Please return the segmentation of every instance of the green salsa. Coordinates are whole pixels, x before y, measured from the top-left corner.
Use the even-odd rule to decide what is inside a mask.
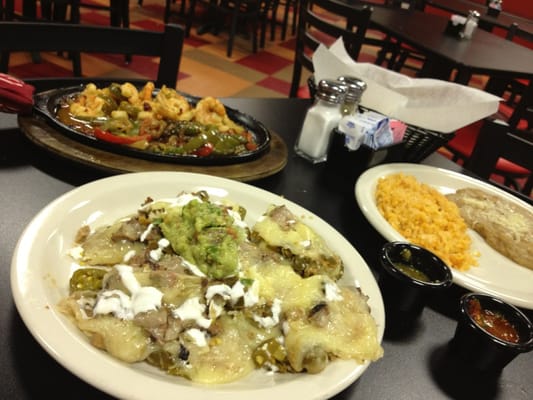
[[[414,279],[425,282],[431,282],[431,281],[427,275],[419,270],[408,264],[403,263],[399,262],[395,262],[394,265],[396,269],[397,269],[406,275]]]

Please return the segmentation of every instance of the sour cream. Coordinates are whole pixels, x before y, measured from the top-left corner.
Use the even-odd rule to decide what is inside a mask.
[[[206,332],[196,328],[191,328],[186,331],[186,333],[193,341],[198,347],[203,347],[207,346],[207,334]]]
[[[206,310],[206,305],[200,302],[199,297],[193,297],[186,300],[181,306],[176,309],[172,311],[173,316],[178,318],[184,321],[189,320],[193,320],[199,326],[206,329],[211,325],[211,320],[205,317],[204,314]]]
[[[130,296],[120,290],[112,290],[104,291],[100,293],[93,311],[96,314],[107,314],[111,313],[118,318],[129,320],[133,319],[138,313],[156,310],[161,306],[163,293],[154,287],[148,286],[142,287],[137,280],[133,272],[133,268],[126,265],[116,265],[115,267],[119,273],[122,282],[131,294]]]
[[[244,229],[248,228],[248,226],[245,221],[242,220],[240,214],[234,210],[230,208],[229,210],[228,208],[228,214],[232,217],[234,221],[234,225]]]
[[[206,291],[205,298],[209,304],[215,295],[221,296],[225,301],[229,300],[232,305],[236,304],[239,299],[243,298],[245,307],[250,307],[256,304],[259,300],[259,285],[257,281],[254,281],[251,287],[247,291],[241,281],[238,281],[231,287],[225,284],[220,284],[209,286]]]
[[[163,254],[164,249],[170,245],[170,242],[165,238],[163,238],[158,241],[158,248],[154,250],[151,250],[149,254],[151,259],[155,261],[159,261],[161,258]]]

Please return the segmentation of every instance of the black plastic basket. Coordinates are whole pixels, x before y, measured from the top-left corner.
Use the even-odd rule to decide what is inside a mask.
[[[445,144],[455,136],[455,132],[447,133],[443,133],[408,125],[404,136],[403,145],[404,148],[403,161],[416,163],[421,161],[435,151]]]
[[[392,146],[381,149],[375,151],[377,157],[370,157],[371,160],[383,160],[378,163],[392,162],[409,162],[418,163],[445,144],[455,136],[454,132],[448,133],[444,133],[432,130],[422,128],[412,125],[408,125],[402,142]],[[316,92],[316,87],[313,76],[310,76],[307,82],[312,98]],[[377,164],[377,161],[368,165],[368,167]],[[363,110],[367,111],[370,109],[363,107],[359,107]],[[368,149],[371,153],[374,150]]]

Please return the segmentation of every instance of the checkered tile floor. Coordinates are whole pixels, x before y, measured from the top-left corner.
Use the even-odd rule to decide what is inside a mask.
[[[253,54],[251,39],[241,35],[236,38],[232,58],[226,57],[227,32],[222,31],[216,36],[210,33],[199,35],[194,25],[190,37],[186,39],[182,59],[178,84],[180,90],[199,96],[210,95],[220,97],[236,96],[241,97],[288,97],[294,53],[294,38],[290,36],[290,27],[286,40],[281,41],[281,27],[277,28],[275,40],[270,41],[270,27],[268,27],[266,47]],[[135,57],[129,65],[125,65],[123,56],[91,55],[82,55],[84,76],[128,77],[154,79],[156,74],[157,61],[146,57]],[[24,53],[12,54],[9,72],[21,78],[41,76],[71,76],[71,64],[69,60],[56,54],[41,54],[41,63],[35,63],[30,54]],[[164,0],[144,0],[141,6],[134,0],[130,4],[130,27],[135,28],[157,30],[163,30]],[[81,23],[105,25],[109,24],[109,11],[81,8]],[[360,60],[373,62],[375,51],[363,49]],[[97,4],[108,5],[108,0],[86,0]],[[172,22],[181,23],[180,17],[171,17]],[[17,0],[17,10],[21,8],[20,4],[21,0]],[[305,82],[307,77],[304,75],[301,82]],[[175,6],[179,8],[179,0]]]

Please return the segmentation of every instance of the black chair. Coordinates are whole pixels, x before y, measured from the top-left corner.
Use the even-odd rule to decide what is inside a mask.
[[[365,35],[369,25],[372,8],[365,4],[359,8],[334,0],[301,0],[293,71],[289,97],[297,97],[303,68],[314,73],[312,58],[313,53],[321,43],[328,46],[341,36],[348,54],[356,61],[365,40]],[[333,21],[333,16],[341,22]]]
[[[271,5],[271,13],[270,17],[271,29],[271,40],[275,40],[275,33],[277,25],[280,24],[281,25],[281,40],[285,40],[286,38],[289,22],[289,14],[292,9],[291,26],[291,32],[292,36],[296,35],[297,23],[298,16],[300,4],[300,0],[272,0]],[[282,8],[283,10],[283,19],[280,23],[277,18],[278,14],[278,10]]]
[[[80,7],[92,9],[109,11],[110,21],[110,26],[129,28],[130,23],[129,16],[129,0],[110,0],[108,5],[91,2],[85,2],[82,0],[74,0],[79,2]]]
[[[186,10],[187,0],[181,0],[179,8],[174,7],[176,0],[165,0],[165,4],[164,17],[163,19],[165,24],[170,23],[170,18],[174,15],[182,18],[186,16]],[[186,29],[186,37],[188,37],[190,32]],[[142,0],[139,0],[139,5],[142,5]]]
[[[186,27],[187,34],[190,32],[191,26],[196,17],[195,14],[197,4],[207,8],[209,17],[208,23],[213,25],[213,31],[216,33],[224,28],[226,19],[229,19],[229,35],[227,45],[227,56],[231,58],[232,54],[234,41],[239,28],[247,27],[247,23],[251,25],[252,46],[252,50],[255,54],[259,47],[264,47],[265,43],[266,30],[268,15],[271,0],[191,0],[188,12]],[[261,35],[258,42],[258,34]]]
[[[424,54],[413,47],[404,43],[393,37],[386,35],[382,49],[378,52],[378,56],[375,63],[378,65],[385,65],[389,69],[399,72],[403,69],[412,70],[416,75],[420,72],[425,59]],[[420,0],[384,0],[384,7],[402,9],[410,11],[416,10],[423,11],[425,6],[424,2]]]
[[[522,45],[528,46],[533,48],[533,33],[525,30],[521,29],[517,23],[513,23],[509,28],[507,32],[506,39]],[[530,82],[525,79],[515,79],[508,82],[506,86],[505,91],[510,93],[505,103],[511,106],[515,105],[519,96],[521,96]]]
[[[452,160],[458,162],[468,165],[474,154],[479,151],[477,147],[479,138],[484,132],[486,121],[481,121],[460,129],[456,133],[455,137],[445,144],[445,149],[452,153]],[[491,118],[503,121],[513,131],[530,131],[533,127],[533,84],[529,84],[521,97],[520,101],[509,116],[501,112],[502,108]],[[491,173],[503,177],[505,185],[516,190],[522,190],[519,181],[523,179],[530,179],[532,169],[514,161],[502,155],[498,158],[493,166]],[[493,142],[493,147],[498,147],[498,142]]]
[[[164,85],[174,88],[176,87],[184,40],[184,28],[178,25],[168,24],[163,32],[143,30],[106,26],[107,27],[89,25],[36,22],[8,22],[0,21],[0,50],[2,54],[0,61],[0,72],[8,73],[10,53],[18,51],[42,52],[47,51],[59,51],[137,55],[156,57],[160,59],[157,77],[155,81],[157,87]],[[74,67],[73,76],[82,76],[81,61]]]
[[[495,172],[498,161],[502,158],[509,160],[520,166],[533,172],[533,131],[513,128],[503,121],[495,118],[487,118],[484,122],[477,139],[476,144],[471,156],[466,162],[464,167],[481,177],[487,179]],[[533,188],[533,176],[531,173],[526,178],[525,184],[518,190],[527,196],[531,196]]]

